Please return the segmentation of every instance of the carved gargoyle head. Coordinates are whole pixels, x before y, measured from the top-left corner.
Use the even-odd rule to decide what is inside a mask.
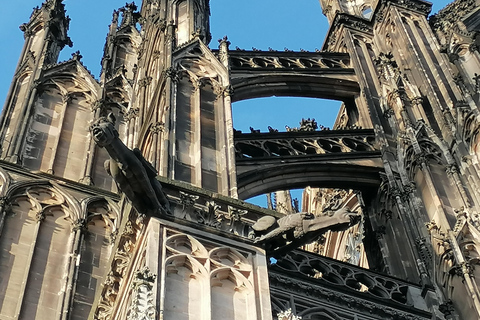
[[[101,147],[104,147],[111,144],[113,140],[118,138],[119,135],[117,130],[115,128],[115,116],[111,113],[106,117],[101,117],[92,124],[89,129],[93,136],[93,138],[97,145]]]

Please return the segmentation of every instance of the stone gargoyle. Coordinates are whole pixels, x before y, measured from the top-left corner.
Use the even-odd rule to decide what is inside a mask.
[[[290,214],[278,219],[271,216],[265,216],[259,219],[252,227],[255,233],[257,243],[265,243],[265,248],[269,251],[277,251],[283,248],[289,247],[291,245],[299,246],[312,240],[312,238],[329,230],[336,231],[345,230],[359,222],[361,217],[360,214],[351,211],[347,208],[342,208],[338,210],[325,212],[317,217],[310,213],[298,213]]]
[[[142,155],[139,149],[130,150],[119,138],[118,132],[115,128],[115,118],[111,112],[107,117],[102,117],[97,120],[89,128],[94,140],[99,147],[105,148],[111,158],[105,161],[104,166],[109,175],[112,176],[118,187],[132,203],[138,212],[151,216],[170,212],[169,203],[162,189],[160,182],[156,179],[157,173],[155,169]]]

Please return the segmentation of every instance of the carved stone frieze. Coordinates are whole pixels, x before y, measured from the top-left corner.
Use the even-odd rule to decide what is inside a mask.
[[[199,199],[199,196],[189,194],[184,192],[180,192],[180,199],[183,206],[184,210],[187,208],[193,207],[198,199]]]
[[[350,58],[348,54],[334,53],[300,53],[290,54],[287,52],[263,51],[233,51],[229,53],[230,63],[232,70],[248,70],[253,69],[276,70],[300,70],[304,71],[308,70],[337,69],[347,69],[352,68]]]
[[[392,2],[402,7],[407,9],[416,11],[426,16],[430,13],[431,9],[431,4],[414,0],[402,0],[400,1],[396,1]]]
[[[287,135],[275,132],[263,134],[257,134],[253,135],[247,134],[236,134],[235,140],[236,158],[242,158],[265,157],[273,157],[322,154],[364,152],[375,151],[375,138],[372,130],[355,130],[355,133],[342,130],[332,131],[296,132],[291,132]]]
[[[375,64],[377,65],[380,70],[382,77],[387,81],[391,79],[395,80],[396,79],[400,76],[400,71],[397,63],[394,58],[393,54],[391,52],[387,53],[380,53],[380,54],[377,59],[374,60]]]
[[[207,201],[206,206],[208,210],[195,209],[194,212],[196,214],[198,223],[218,229],[220,229],[222,225],[223,218],[224,218],[221,212],[218,211],[221,209],[221,206],[216,204],[214,201]]]
[[[450,300],[449,300],[444,303],[439,305],[439,311],[445,315],[446,316],[450,316],[455,313],[455,309],[452,301]]]
[[[177,69],[174,68],[174,67],[170,67],[163,71],[165,77],[168,78],[172,79],[172,81],[176,81],[175,82],[179,80],[179,75]]]

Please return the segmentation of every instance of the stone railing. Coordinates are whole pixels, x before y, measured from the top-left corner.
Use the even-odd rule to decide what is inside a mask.
[[[311,296],[328,300],[340,305],[347,304],[350,310],[358,309],[359,313],[366,312],[379,315],[381,319],[389,318],[394,315],[399,319],[419,319],[430,318],[431,315],[422,296],[422,287],[405,281],[342,262],[300,250],[295,250],[284,256],[270,267],[271,287],[280,292],[289,292],[295,296],[299,294]],[[434,293],[427,290],[428,295]]]
[[[348,69],[352,68],[349,54],[343,53],[313,52],[299,52],[259,51],[239,51],[229,51],[230,65],[233,70],[252,69],[287,70],[301,70],[306,71],[310,70],[337,69]]]
[[[329,130],[308,132],[268,133],[235,134],[235,150],[237,159],[245,159],[271,157],[278,157],[308,155],[333,154],[361,152],[373,152],[377,151],[375,144],[375,135],[373,130],[369,129],[361,130]]]

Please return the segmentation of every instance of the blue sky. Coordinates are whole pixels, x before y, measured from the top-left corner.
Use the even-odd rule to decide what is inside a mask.
[[[238,47],[249,50],[253,47],[263,50],[274,49],[304,50],[313,51],[317,48],[321,48],[328,28],[327,19],[323,16],[318,0],[295,0],[293,6],[291,0],[243,0],[234,2],[227,0],[211,0],[211,30],[213,39],[210,46],[216,48],[218,39],[228,34],[232,49]],[[320,124],[331,127],[341,103],[317,99],[280,98],[265,98],[234,103],[234,127],[247,133],[250,126],[265,131],[269,125],[275,128],[282,129],[287,125],[294,128],[302,118],[316,118]],[[100,64],[105,38],[112,15],[113,10],[125,5],[125,0],[65,0],[66,9],[72,20],[69,34],[75,44],[73,48],[65,48],[60,57],[60,61],[69,59],[72,52],[80,50],[83,56],[82,60],[87,68],[98,78],[100,71]],[[23,35],[17,26],[28,21],[33,7],[41,5],[42,0],[15,0],[2,2],[2,19],[0,19],[0,37],[2,45],[0,47],[0,107],[3,105],[23,44]],[[435,12],[447,5],[450,0],[435,0],[433,12]]]
[[[213,39],[210,46],[217,47],[217,40],[227,34],[232,43],[231,48],[239,47],[243,49],[256,48],[266,50],[270,47],[276,50],[298,50],[302,49],[313,51],[317,48],[321,48],[328,26],[326,18],[322,15],[319,0],[296,0],[294,5],[289,0],[246,0],[238,1],[234,4],[227,0],[211,0],[212,17],[211,22]],[[286,125],[297,126],[302,117],[315,117],[319,123],[330,126],[336,115],[340,103],[315,99],[275,98],[277,99],[261,99],[239,102],[234,105],[235,127],[246,132],[250,126],[266,131],[268,125],[281,129]],[[70,58],[70,54],[77,50],[81,51],[85,65],[98,77],[100,70],[100,62],[103,51],[103,46],[113,10],[125,5],[125,0],[65,0],[67,12],[72,19],[69,34],[75,44],[73,48],[65,48],[60,57],[61,61]],[[27,21],[34,7],[41,4],[42,0],[15,0],[2,3],[2,18],[0,22],[1,37],[0,56],[0,106],[2,106],[23,45],[23,33],[17,28],[20,24]],[[450,0],[435,0],[434,12],[445,6]]]

